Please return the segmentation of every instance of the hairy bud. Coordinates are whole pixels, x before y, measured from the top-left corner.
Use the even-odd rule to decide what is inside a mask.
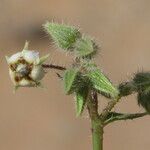
[[[145,91],[146,93],[146,91],[149,92],[150,92],[150,72],[140,72],[138,73],[137,73],[133,79],[134,82],[136,87],[137,87],[137,92]]]
[[[120,86],[118,87],[120,94],[120,96],[126,96],[131,94],[136,91],[136,88],[133,82],[124,82],[118,85]]]
[[[150,92],[148,93],[147,93],[142,92],[138,93],[138,104],[142,106],[144,108],[145,108],[146,111],[150,113]]]

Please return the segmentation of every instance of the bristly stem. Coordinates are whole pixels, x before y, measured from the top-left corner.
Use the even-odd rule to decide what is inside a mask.
[[[103,131],[104,127],[103,126],[99,121],[97,123],[97,120],[92,120],[92,138],[93,146],[93,150],[103,150]]]
[[[92,132],[92,136],[93,150],[103,150],[103,124],[100,120],[98,112],[98,100],[97,93],[95,91],[91,91],[89,94],[89,97],[87,105],[88,106],[89,116],[90,116],[92,129],[91,128]]]
[[[103,150],[103,140],[104,126],[105,126],[104,122],[106,119],[109,113],[112,109],[118,102],[120,98],[118,98],[109,102],[105,109],[102,111],[101,115],[99,115],[98,110],[98,99],[97,92],[93,90],[92,89],[89,93],[89,98],[87,103],[89,114],[91,119],[92,131],[92,136],[93,150]]]
[[[52,69],[61,70],[63,70],[61,71],[66,70],[66,68],[58,65],[48,64],[43,64],[42,67],[45,68]]]
[[[115,99],[110,101],[109,103],[108,101],[108,104],[104,110],[102,112],[100,116],[101,119],[104,120],[105,120],[109,113],[119,101],[120,99],[120,97],[119,97]]]

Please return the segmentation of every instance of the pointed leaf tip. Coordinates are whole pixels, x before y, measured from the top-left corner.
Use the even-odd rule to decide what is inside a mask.
[[[7,56],[5,56],[5,58],[8,64],[9,64],[9,57]]]
[[[88,94],[88,89],[84,88],[83,90],[83,88],[81,89],[75,93],[76,105],[76,115],[77,117],[81,116],[85,106]]]
[[[29,48],[29,41],[26,40],[25,43],[23,50],[28,50]]]
[[[74,27],[62,24],[55,23],[51,22],[47,22],[44,26],[44,28],[48,34],[50,34],[52,38],[58,47],[59,47],[66,50],[71,50],[73,47],[76,41],[81,35],[79,31],[79,30]]]
[[[90,71],[89,72],[87,75],[91,82],[94,88],[100,92],[100,93],[106,97],[110,97],[108,96],[106,95],[111,95],[109,96],[113,98],[117,98],[119,94],[119,91],[118,90],[110,81],[99,69],[95,69]]]
[[[44,56],[39,59],[39,63],[37,64],[42,64],[47,60],[50,55],[51,54],[48,54]]]

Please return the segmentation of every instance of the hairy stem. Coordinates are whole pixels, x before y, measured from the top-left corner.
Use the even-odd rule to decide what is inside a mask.
[[[103,126],[99,121],[97,122],[96,120],[92,120],[92,136],[93,150],[103,150]]]
[[[109,113],[119,101],[120,99],[120,97],[119,97],[115,99],[110,101],[106,107],[102,112],[100,116],[101,119],[104,120],[108,117],[107,116]]]
[[[98,108],[98,100],[97,93],[95,91],[91,91],[89,92],[89,96],[88,103],[87,104],[90,117],[90,118],[95,120],[99,119]]]
[[[63,70],[61,71],[66,70],[66,68],[61,66],[50,64],[43,64],[42,67],[45,68],[52,69]]]
[[[93,150],[103,150],[103,124],[100,119],[99,117],[98,110],[98,102],[97,93],[95,91],[91,91],[89,94],[88,105],[87,103],[89,113],[91,120],[92,132],[92,136]]]

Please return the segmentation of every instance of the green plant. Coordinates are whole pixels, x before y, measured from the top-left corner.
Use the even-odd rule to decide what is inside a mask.
[[[76,115],[81,116],[85,108],[88,108],[89,117],[91,121],[92,131],[93,150],[103,150],[103,133],[105,126],[114,122],[115,121],[133,119],[139,118],[149,114],[150,110],[150,72],[137,72],[134,76],[130,81],[121,83],[116,87],[107,76],[97,66],[94,62],[94,57],[98,54],[99,46],[95,43],[93,39],[83,34],[77,29],[73,27],[62,24],[48,22],[43,25],[45,30],[51,37],[57,46],[65,52],[71,52],[74,56],[74,60],[70,68],[67,68],[59,66],[43,64],[48,56],[42,58],[37,61],[29,63],[29,61],[25,66],[21,65],[20,71],[18,68],[20,61],[25,60],[24,56],[17,57],[17,62],[12,67],[12,63],[10,63],[8,57],[7,60],[9,65],[9,69],[14,72],[13,78],[19,75],[23,78],[32,79],[37,87],[39,79],[33,80],[31,75],[32,67],[36,66],[40,67],[47,68],[62,70],[62,74],[57,74],[59,78],[63,81],[65,93],[68,95],[73,94],[75,95],[76,104]],[[122,97],[127,96],[133,93],[137,93],[137,100],[138,104],[145,108],[146,112],[140,113],[126,114],[112,111],[115,105],[120,101]],[[108,99],[108,103],[106,107],[100,112],[98,110],[98,95],[104,96]],[[26,51],[29,46],[25,46]],[[40,76],[40,81],[44,75]],[[29,82],[28,84],[23,86],[30,86]],[[40,74],[38,68],[38,75]],[[36,70],[34,74],[37,74]],[[20,83],[19,86],[22,86]],[[30,71],[26,70],[29,69]],[[30,85],[33,86],[33,84]]]

